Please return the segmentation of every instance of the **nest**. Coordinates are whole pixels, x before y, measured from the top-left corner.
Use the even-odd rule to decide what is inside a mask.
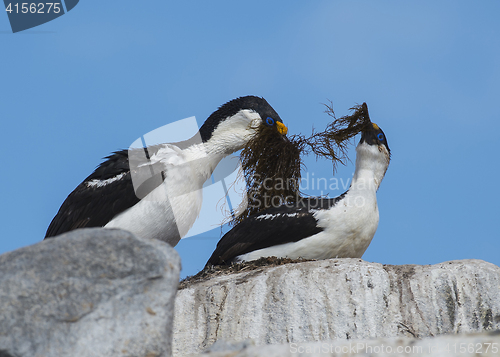
[[[223,276],[238,273],[258,270],[261,271],[266,267],[271,267],[294,263],[302,263],[314,260],[299,258],[300,259],[278,258],[274,256],[270,257],[263,257],[257,260],[243,262],[241,263],[233,263],[230,265],[224,265],[206,266],[204,269],[193,276],[189,276],[179,282],[178,290],[184,289],[194,284],[208,280],[218,276]]]
[[[312,153],[318,158],[327,158],[332,161],[334,173],[338,163],[344,164],[347,158],[347,149],[349,140],[371,124],[366,103],[351,108],[354,112],[350,115],[336,118],[331,104],[326,106],[325,112],[335,119],[321,132],[314,132],[307,138],[301,135],[294,135],[287,139],[268,127],[261,127],[259,134],[255,136],[241,152],[242,174],[246,182],[246,199],[239,211],[229,224],[236,225],[248,217],[270,207],[276,207],[283,204],[295,204],[302,196],[299,188],[300,184],[302,164],[302,156]]]

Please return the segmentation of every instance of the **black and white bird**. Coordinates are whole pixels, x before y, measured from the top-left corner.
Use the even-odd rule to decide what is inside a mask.
[[[379,218],[376,193],[390,163],[390,151],[384,133],[374,122],[370,127],[362,132],[361,138],[356,150],[355,172],[349,189],[340,196],[333,198],[302,198],[295,204],[269,208],[251,216],[233,228],[222,237],[212,255],[207,262],[207,266],[255,260],[264,257],[317,259],[342,258],[360,258],[369,245],[377,229]]]
[[[202,187],[220,161],[228,155],[243,148],[257,134],[262,126],[266,126],[284,136],[288,132],[280,117],[264,98],[253,96],[246,96],[229,101],[208,117],[196,135],[186,141],[156,145],[141,149],[124,150],[115,152],[110,156],[68,196],[47,229],[46,239],[77,228],[90,227],[121,228],[129,231],[140,237],[158,239],[175,246],[193,225],[200,211],[202,202]]]

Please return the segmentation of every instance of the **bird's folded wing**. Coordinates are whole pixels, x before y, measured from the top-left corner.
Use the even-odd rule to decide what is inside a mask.
[[[317,227],[317,222],[312,213],[305,208],[289,207],[282,206],[277,208],[271,208],[263,211],[248,218],[236,226],[222,237],[212,255],[206,265],[229,264],[235,257],[260,249],[287,243],[295,242],[320,232],[323,228]]]
[[[86,227],[101,227],[105,225],[116,216],[134,205],[142,198],[163,182],[165,173],[160,170],[159,164],[148,165],[132,170],[134,177],[133,183],[129,162],[128,151],[123,149],[107,157],[105,161],[68,196],[49,226],[46,233],[46,239],[74,229]],[[137,187],[134,191],[134,181]]]

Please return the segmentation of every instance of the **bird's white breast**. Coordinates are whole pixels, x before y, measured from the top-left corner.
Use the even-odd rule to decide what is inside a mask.
[[[165,176],[163,183],[157,187],[135,205],[114,218],[104,227],[109,228],[119,228],[127,230],[141,237],[162,240],[174,245],[187,233],[194,223],[201,209],[202,203],[202,185],[206,179],[200,173],[200,161],[192,160],[189,154],[173,145],[166,145],[151,158],[151,164],[161,163]]]
[[[316,210],[314,216],[317,221],[317,226],[323,228],[321,232],[295,242],[278,245],[258,250],[236,257],[235,261],[253,260],[263,257],[273,256],[280,257],[315,259],[341,258],[346,257],[357,258],[362,256],[369,245],[376,231],[379,220],[379,213],[377,203],[376,193],[389,164],[390,155],[386,147],[382,145],[370,145],[362,141],[357,147],[356,168],[351,186],[345,196],[329,209]]]
[[[363,192],[350,192],[332,208],[325,210],[317,210],[313,215],[318,220],[317,225],[325,230],[296,242],[282,244],[254,251],[237,257],[236,261],[247,261],[269,256],[311,259],[323,259],[349,257],[354,258],[361,257],[369,245],[376,231],[379,220],[379,214],[375,192]]]

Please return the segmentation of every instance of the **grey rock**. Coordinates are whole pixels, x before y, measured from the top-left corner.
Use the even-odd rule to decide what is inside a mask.
[[[270,345],[257,347],[245,346],[237,351],[215,352],[199,355],[205,357],[288,357],[304,355],[311,357],[338,357],[342,356],[373,357],[406,356],[406,357],[431,356],[450,357],[454,356],[469,357],[475,356],[492,357],[500,355],[500,331],[486,333],[449,335],[419,339],[403,337],[399,338],[366,340],[332,341],[301,343],[294,343],[279,345]]]
[[[500,328],[500,268],[492,264],[478,260],[452,261],[430,266],[407,265],[395,266],[364,262],[359,259],[333,259],[290,264],[273,267],[263,267],[248,271],[215,277],[209,280],[192,283],[178,292],[175,309],[173,347],[174,355],[199,353],[219,340],[232,341],[253,340],[256,346],[271,344],[296,343],[331,340],[406,337],[421,338],[443,334],[477,332]]]
[[[141,240],[126,231],[95,228],[77,230],[0,256],[0,355],[16,357],[57,356],[169,356],[171,352],[171,324],[180,268],[180,257],[169,245],[162,242]]]

